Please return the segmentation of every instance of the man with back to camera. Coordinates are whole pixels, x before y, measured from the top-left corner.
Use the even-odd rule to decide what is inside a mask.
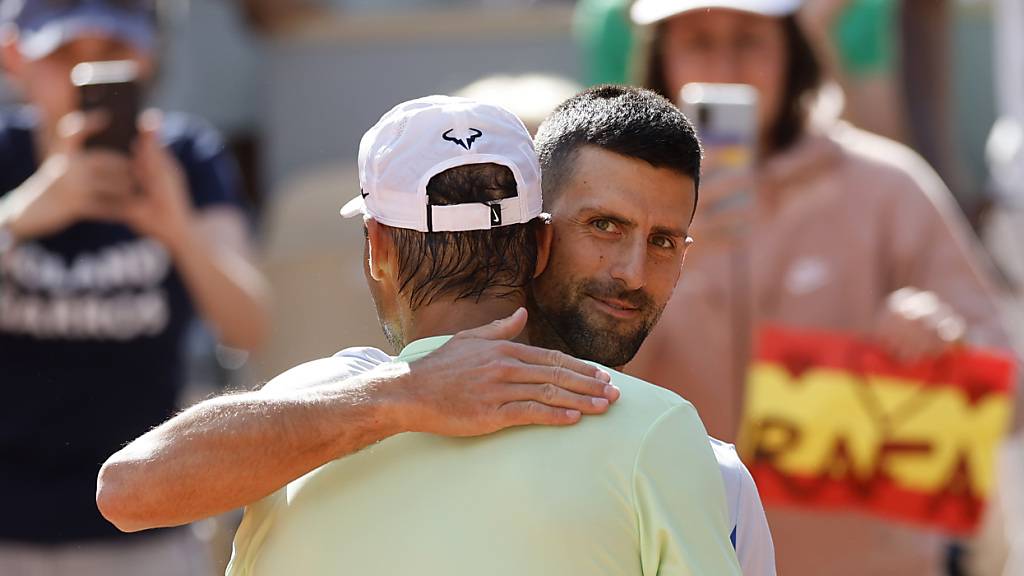
[[[591,360],[619,363],[628,359],[668,297],[680,267],[682,254],[665,257],[666,247],[679,239],[665,238],[662,229],[672,227],[672,219],[645,200],[643,176],[655,166],[671,166],[695,178],[699,172],[700,149],[689,125],[671,104],[647,91],[618,87],[594,88],[564,104],[549,118],[537,138],[541,161],[548,176],[544,181],[547,208],[554,214],[552,256],[559,269],[547,268],[533,284],[542,288],[533,295],[564,321],[537,322],[543,311],[533,302],[530,317],[531,338],[567,351],[557,332],[575,324],[563,320],[574,313],[589,331],[605,331],[610,338],[573,339],[574,353]],[[277,430],[286,426],[312,438],[323,425],[320,418],[295,419],[287,415],[308,414],[282,400],[263,397],[275,415],[261,419],[221,416],[201,405],[148,434],[111,459],[107,470],[113,479],[108,495],[141,513],[112,520],[135,529],[203,517],[232,506],[228,499],[206,501],[207,507],[190,510],[196,516],[182,518],[169,490],[134,491],[131,486],[163,486],[167,477],[204,487],[234,474],[214,446],[228,446],[231,453],[245,453],[282,443]],[[774,550],[754,482],[730,446],[714,443],[729,497],[731,527],[744,575],[774,575]],[[439,351],[409,365],[409,371],[381,375],[387,364],[368,375],[354,377],[344,385],[358,390],[360,380],[408,379],[410,389],[449,379],[471,382],[482,377],[468,356],[452,356],[463,347],[498,364],[516,360],[499,343],[471,337],[459,335]],[[619,299],[646,302],[640,318],[617,319],[587,308],[584,299],[570,296],[567,303],[557,288],[579,286],[583,278],[594,279],[582,284],[600,285],[607,294],[620,285]],[[607,231],[581,234],[580,211],[597,203],[615,222],[590,217],[583,221]],[[273,474],[281,461],[301,459],[274,449],[275,459],[254,455],[252,464]],[[205,439],[183,432],[208,418],[220,421],[219,431],[204,432]],[[506,337],[514,336],[524,326],[524,314],[500,322]],[[298,370],[284,376],[293,381],[324,381],[319,376]],[[637,240],[649,238],[646,251],[636,249]],[[249,411],[244,404],[235,404],[239,415]],[[564,291],[577,296],[582,291],[571,288]],[[616,228],[625,219],[632,224]]]

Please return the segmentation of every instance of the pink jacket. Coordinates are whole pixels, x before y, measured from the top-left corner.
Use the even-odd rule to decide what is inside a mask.
[[[640,377],[676,391],[696,405],[710,434],[735,443],[743,401],[743,384],[754,328],[761,323],[829,329],[865,335],[870,333],[889,293],[908,286],[934,291],[968,321],[968,341],[985,346],[1010,347],[998,316],[996,293],[987,276],[987,263],[945,185],[918,155],[896,143],[838,122],[826,131],[806,137],[792,149],[768,161],[761,172],[754,227],[736,250],[711,248],[702,253],[699,237],[684,267],[681,281],[659,324],[628,369]],[[918,529],[853,514],[827,512],[815,513],[768,507],[768,515],[775,541],[779,573],[788,576],[833,575],[939,575],[942,539]]]

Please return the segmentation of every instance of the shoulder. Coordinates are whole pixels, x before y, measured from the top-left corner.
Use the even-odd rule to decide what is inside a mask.
[[[738,523],[740,517],[749,515],[749,509],[761,509],[761,503],[754,479],[746,466],[740,458],[734,446],[709,436],[709,440],[721,473],[729,505],[731,519],[734,525]]]
[[[717,462],[722,473],[728,493],[736,493],[740,491],[745,477],[749,477],[750,475],[735,449],[734,445],[726,443],[709,436],[708,438]]]
[[[888,193],[897,193],[918,195],[922,192],[929,195],[940,193],[948,195],[948,191],[941,179],[923,157],[905,145],[885,137],[865,131],[845,123],[840,123],[829,131],[828,137],[840,148],[844,167],[851,181],[864,182],[872,182],[876,189],[881,189]]]
[[[187,152],[198,157],[210,157],[222,152],[225,148],[224,139],[218,130],[209,122],[197,116],[181,112],[169,111],[163,113],[161,136],[164,144],[176,152]]]
[[[688,401],[674,392],[620,372],[605,368],[612,376],[611,382],[621,390],[620,398],[604,418],[611,416],[610,423],[616,424],[616,432],[632,438],[637,442],[637,449],[641,452],[665,439],[674,445],[677,450],[684,451],[684,444],[710,455],[705,428],[694,406]]]
[[[686,399],[673,391],[621,372],[600,366],[612,376],[611,383],[621,389],[621,396],[615,405],[630,413],[635,422],[645,428],[649,428],[670,414],[676,419],[680,418],[695,421],[703,431],[703,425],[695,407]],[[701,436],[701,444],[707,445],[706,438]]]
[[[613,369],[592,363],[610,374],[612,378],[611,382],[622,391],[622,397],[632,409],[655,417],[668,410],[680,406],[688,406],[692,408],[691,404],[677,393]]]
[[[370,347],[355,347],[345,349],[330,357],[310,361],[290,369],[269,381],[262,389],[270,391],[293,390],[313,387],[340,381],[369,371],[392,360],[390,356],[378,349]]]
[[[167,112],[162,116],[161,139],[168,150],[176,157],[186,176],[195,207],[203,209],[217,205],[227,205],[238,208],[242,203],[242,181],[238,166],[220,134],[210,123],[198,117],[178,112]]]

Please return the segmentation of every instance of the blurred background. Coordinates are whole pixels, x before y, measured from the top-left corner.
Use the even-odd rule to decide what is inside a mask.
[[[463,92],[508,102],[534,126],[554,105],[582,86],[603,82],[629,82],[636,77],[627,0],[166,0],[162,6],[166,18],[159,79],[151,100],[159,108],[190,112],[211,121],[225,136],[241,165],[262,267],[274,292],[270,343],[252,356],[217,346],[207,331],[197,326],[190,339],[190,374],[186,405],[227,388],[253,388],[291,366],[356,344],[385,347],[363,280],[360,228],[337,218],[337,208],[358,191],[355,163],[359,137],[394,103],[427,94]],[[1024,2],[1017,0],[836,0],[817,3],[827,15],[807,18],[832,80],[827,92],[851,123],[902,142],[921,154],[942,177],[994,263],[993,273],[1006,293],[1003,312],[1020,351],[1024,346],[1024,84]],[[201,523],[193,529],[214,549],[212,573],[224,570],[236,516]],[[973,571],[978,574],[1002,574],[1003,558],[997,552]],[[14,104],[20,98],[0,74],[0,104]],[[346,301],[366,303],[356,307],[338,306]]]

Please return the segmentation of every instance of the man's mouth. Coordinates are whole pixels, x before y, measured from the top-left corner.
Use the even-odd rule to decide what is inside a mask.
[[[640,309],[634,305],[621,299],[589,296],[596,304],[599,309],[606,314],[619,319],[629,320],[634,319],[640,315]]]

